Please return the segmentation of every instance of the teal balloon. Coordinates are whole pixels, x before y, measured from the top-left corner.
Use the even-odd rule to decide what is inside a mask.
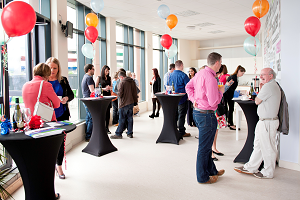
[[[90,5],[92,9],[95,13],[99,13],[103,10],[104,6],[104,4],[103,0],[91,0]]]
[[[170,59],[174,57],[177,53],[177,46],[174,44],[172,44],[170,48],[165,50],[165,52],[166,56]]]
[[[84,56],[90,59],[93,59],[94,57],[94,49],[92,45],[93,44],[86,43],[88,44],[85,44],[83,45],[81,50]]]
[[[249,36],[251,37],[246,38],[246,40],[245,40],[243,45],[246,52],[251,55],[254,56],[256,56],[260,50],[261,48],[261,44],[259,40],[255,37]]]
[[[168,6],[164,4],[163,4],[159,6],[157,12],[160,18],[161,17],[162,19],[166,19],[170,14],[170,10]]]

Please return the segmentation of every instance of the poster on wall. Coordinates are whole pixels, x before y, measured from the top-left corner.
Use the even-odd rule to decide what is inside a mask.
[[[266,19],[264,33],[264,68],[269,67],[273,69],[277,74],[277,80],[280,81],[281,77],[281,39],[280,35],[281,31],[281,5],[280,0],[269,0],[270,8],[268,14],[266,15]]]

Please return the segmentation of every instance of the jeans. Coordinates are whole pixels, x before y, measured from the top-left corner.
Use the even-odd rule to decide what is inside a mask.
[[[117,124],[118,122],[119,117],[118,110],[118,100],[116,100],[112,102],[113,112],[113,119],[112,124]]]
[[[217,127],[217,120],[215,114],[216,113],[201,113],[197,110],[193,110],[193,114],[194,120],[199,131],[199,140],[197,156],[196,168],[197,180],[199,183],[203,183],[207,182],[210,178],[209,176],[212,176],[217,174],[218,172],[213,161],[211,157],[212,151],[211,147],[213,143]]]
[[[90,138],[92,134],[93,127],[93,123],[91,114],[89,110],[85,104],[83,104],[85,108],[86,112],[86,124],[87,128],[86,130],[86,134],[85,138],[87,139],[91,139]]]
[[[187,114],[188,105],[188,101],[186,101],[182,104],[178,105],[178,109],[176,115],[178,126],[179,132],[182,137],[186,132],[185,133],[186,128],[184,127],[186,114]]]
[[[127,105],[119,109],[119,124],[117,129],[115,133],[120,136],[122,135],[124,128],[125,130],[126,124],[126,118],[127,120],[127,130],[128,130],[127,134],[132,134],[133,132],[133,108],[134,104],[129,104],[131,105]]]

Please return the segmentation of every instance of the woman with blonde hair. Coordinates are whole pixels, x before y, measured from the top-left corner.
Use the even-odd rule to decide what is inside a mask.
[[[49,78],[49,82],[51,83],[54,90],[57,96],[61,98],[61,102],[59,107],[55,109],[55,114],[58,122],[59,121],[69,120],[70,116],[70,110],[69,112],[68,102],[69,102],[74,99],[74,94],[70,87],[67,77],[61,76],[61,68],[60,63],[58,59],[53,57],[51,57],[47,59],[46,64],[48,64],[51,69],[51,74]],[[65,145],[64,147],[64,141],[63,141],[60,147],[59,152],[57,158],[57,163],[56,172],[60,179],[65,179],[65,175],[62,169],[62,165],[64,154]]]

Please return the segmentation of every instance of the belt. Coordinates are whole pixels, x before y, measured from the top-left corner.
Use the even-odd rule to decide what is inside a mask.
[[[278,117],[274,117],[276,118],[260,118],[258,119],[262,121],[269,120],[278,120]]]
[[[216,111],[210,110],[202,110],[198,108],[194,108],[195,110],[200,112],[201,113],[207,114],[209,113],[213,113]]]

